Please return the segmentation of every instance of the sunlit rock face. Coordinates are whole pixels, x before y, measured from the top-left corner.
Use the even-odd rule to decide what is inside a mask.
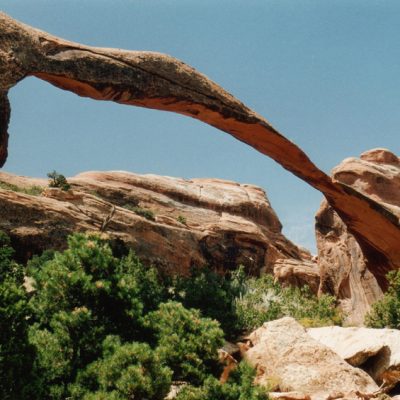
[[[68,180],[73,187],[69,192],[46,188],[40,196],[33,196],[18,192],[0,189],[0,228],[10,235],[22,260],[47,248],[65,248],[67,235],[75,231],[103,231],[113,238],[122,240],[134,249],[144,262],[155,265],[163,271],[186,274],[192,266],[209,266],[218,271],[227,271],[243,264],[249,273],[257,275],[261,272],[273,272],[276,260],[310,260],[310,254],[292,243],[281,233],[281,224],[270,204],[264,191],[256,186],[215,179],[196,179],[190,180],[152,175],[140,175],[124,172],[86,172]],[[0,181],[22,188],[28,188],[34,185],[46,187],[47,181],[0,173]]]
[[[347,314],[348,323],[362,325],[365,313],[369,310],[371,304],[382,296],[382,285],[378,284],[375,276],[386,255],[382,253],[379,257],[366,253],[363,249],[363,245],[347,230],[346,226],[327,202],[324,200],[316,216],[316,232],[318,252],[318,262],[320,270],[321,280],[320,291],[334,294],[341,300],[343,308]],[[383,210],[389,210],[391,214],[400,218],[400,160],[396,155],[385,149],[374,149],[364,153],[358,158],[350,158],[346,159],[332,171],[334,179],[348,185],[377,202],[381,205]],[[382,238],[388,234],[382,226],[375,226],[371,220],[370,230]],[[398,247],[388,247],[386,251],[388,255],[395,255],[400,252],[400,242]],[[368,221],[369,216],[367,211],[364,219]]]
[[[308,396],[313,400],[319,400],[333,398],[335,394],[342,393],[337,398],[357,398],[356,392],[370,393],[376,391],[378,387],[371,377],[363,370],[353,367],[345,361],[332,349],[311,337],[301,325],[292,318],[286,317],[281,319],[264,323],[263,326],[252,332],[248,337],[250,348],[244,355],[245,360],[255,367],[257,372],[256,383],[271,388],[271,384],[275,385],[273,389],[282,392],[294,392]]]

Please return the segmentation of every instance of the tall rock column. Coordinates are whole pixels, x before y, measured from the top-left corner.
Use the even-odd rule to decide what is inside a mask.
[[[343,309],[348,315],[348,322],[354,324],[362,324],[366,313],[370,309],[370,305],[382,296],[382,291],[375,277],[370,271],[374,269],[374,265],[365,253],[359,243],[333,209],[327,202],[323,201],[316,217],[316,232],[318,252],[318,260],[321,276],[320,292],[331,293],[340,299]],[[350,186],[376,202],[383,208],[400,217],[400,160],[396,155],[385,149],[375,149],[363,153],[359,158],[348,158],[333,170],[333,178],[338,181]],[[370,227],[383,237],[386,233],[383,227],[370,225]],[[400,242],[397,249],[400,254]],[[368,214],[364,217],[368,220]]]

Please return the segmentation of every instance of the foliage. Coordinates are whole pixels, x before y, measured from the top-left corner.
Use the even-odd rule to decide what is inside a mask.
[[[216,350],[223,345],[223,331],[220,329],[217,321],[206,318],[201,318],[199,310],[189,309],[185,309],[182,304],[175,302],[160,303],[159,309],[148,314],[146,320],[148,326],[155,332],[157,340],[157,345],[156,350],[160,357],[167,365],[174,370],[174,380],[186,380],[198,382],[204,379],[207,372],[210,372],[210,367],[217,364],[218,355]]]
[[[267,400],[268,396],[265,389],[254,385],[255,371],[247,363],[242,362],[231,374],[227,383],[223,384],[213,377],[208,377],[205,381],[203,385],[199,387],[189,386],[184,387],[177,395],[176,400]]]
[[[226,275],[221,275],[207,268],[192,268],[189,277],[176,277],[173,285],[174,289],[173,294],[174,299],[181,302],[186,308],[195,308],[200,309],[203,315],[219,321],[223,330],[228,336],[233,337],[241,330],[238,324],[235,303],[237,298],[243,293],[246,276],[243,268],[241,267],[237,270]]]
[[[64,191],[68,191],[71,187],[64,175],[60,174],[54,170],[53,171],[48,173],[47,175],[50,180],[49,183],[49,187],[58,188],[59,188]]]
[[[29,338],[37,353],[33,369],[38,389],[39,398],[62,399],[68,395],[69,385],[73,383],[81,371],[101,357],[102,353],[101,343],[108,335],[119,335],[123,342],[139,341],[148,336],[146,329],[143,325],[143,316],[149,311],[156,309],[163,297],[163,287],[159,284],[156,271],[151,268],[145,268],[132,252],[121,258],[116,258],[106,240],[97,234],[76,234],[68,238],[68,249],[62,253],[49,253],[35,259],[29,264],[28,272],[33,279],[35,290],[31,300],[32,307],[35,311],[35,323],[31,326]]]
[[[177,221],[182,224],[185,225],[187,224],[186,218],[184,216],[180,215],[177,216]]]
[[[367,326],[375,328],[389,328],[400,329],[400,271],[390,271],[387,276],[389,286],[387,291],[384,295],[382,299],[373,304],[370,312],[366,315],[365,322]]]
[[[164,399],[170,388],[172,371],[161,363],[157,353],[152,350],[148,344],[142,343],[133,343],[121,344],[119,337],[115,336],[107,336],[103,343],[103,353],[101,358],[90,364],[78,375],[77,382],[70,387],[72,398],[77,400],[102,399],[150,399],[159,400]]]
[[[60,252],[49,251],[33,258],[25,270],[12,260],[13,254],[9,238],[0,231],[0,398],[7,400],[81,400],[128,400],[134,398],[153,400],[164,399],[172,380],[185,380],[189,384],[179,395],[179,399],[261,400],[267,398],[263,390],[253,386],[254,371],[243,363],[223,386],[217,379],[221,368],[217,361],[217,350],[223,343],[224,334],[218,321],[231,337],[261,324],[267,320],[289,315],[301,320],[308,318],[309,323],[334,322],[337,315],[332,298],[325,296],[318,299],[306,288],[298,289],[282,288],[268,275],[259,279],[247,277],[242,268],[222,276],[208,269],[193,269],[189,277],[176,277],[162,280],[156,269],[143,266],[138,258],[124,244],[98,233],[76,234],[69,237],[67,250]],[[32,281],[33,291],[28,294],[23,287],[24,275]]]
[[[153,212],[151,210],[147,209],[137,206],[133,206],[130,204],[126,204],[122,207],[124,208],[135,213],[136,214],[145,218],[152,221],[155,221],[155,216]]]
[[[341,324],[341,317],[335,305],[335,298],[328,295],[323,295],[318,299],[307,286],[301,288],[293,287],[282,288],[278,283],[274,282],[273,276],[266,274],[259,278],[250,278],[246,281],[244,291],[242,295],[236,299],[236,309],[238,324],[245,330],[250,330],[261,326],[264,322],[280,318],[284,316],[290,316],[304,323],[308,326],[319,326]]]
[[[307,327],[341,324],[341,317],[335,305],[335,300],[332,296],[322,295],[319,299],[312,293],[308,287],[296,288],[292,287],[282,288],[280,284],[274,281],[273,276],[266,274],[259,278],[247,277],[242,266],[236,270],[225,275],[221,275],[206,268],[200,269],[193,268],[189,277],[177,277],[173,285],[173,298],[188,307],[200,309],[203,315],[218,320],[226,334],[231,338],[260,326],[265,322],[287,316],[291,316]]]
[[[12,260],[13,250],[10,246],[10,240],[7,235],[0,231],[0,398],[6,400],[16,400],[24,396],[24,389],[28,381],[26,372],[31,367],[33,359],[33,352],[31,347],[28,342],[28,326],[31,315],[31,310],[28,304],[28,298],[23,286],[23,268]]]
[[[22,187],[12,184],[5,182],[0,181],[0,189],[8,190],[22,193],[34,196],[39,196],[43,192],[43,188],[39,186],[35,185],[27,187]]]

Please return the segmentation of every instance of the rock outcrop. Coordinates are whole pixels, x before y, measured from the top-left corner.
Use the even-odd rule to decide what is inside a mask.
[[[312,328],[308,329],[307,333],[312,337],[330,348],[353,366],[361,368],[367,372],[379,385],[383,385],[387,388],[393,388],[400,380],[400,331],[393,329],[378,329],[351,327],[345,328],[333,326],[332,327]]]
[[[272,272],[277,259],[299,262],[310,260],[310,254],[297,247],[282,235],[280,221],[271,207],[264,191],[255,186],[213,179],[197,179],[189,180],[151,175],[139,175],[123,172],[88,172],[68,179],[73,189],[67,192],[53,188],[45,188],[41,196],[34,196],[14,191],[23,189],[28,192],[33,185],[47,187],[48,180],[26,178],[0,172],[0,186],[14,190],[0,189],[0,228],[10,235],[19,254],[28,256],[48,248],[62,249],[66,244],[66,236],[74,231],[103,230],[116,239],[120,239],[129,244],[145,262],[154,264],[166,272],[187,273],[191,266],[209,266],[220,271],[225,271],[243,264],[249,273],[257,275],[262,271]]]
[[[296,396],[309,396],[314,400],[332,398],[346,398],[357,397],[357,392],[366,393],[372,393],[378,390],[378,386],[368,374],[360,369],[351,366],[346,362],[335,352],[328,347],[308,335],[305,329],[292,318],[288,317],[265,323],[262,327],[254,331],[248,338],[253,346],[245,354],[245,359],[257,369],[256,382],[276,391],[285,392],[296,392]]]
[[[320,291],[330,293],[336,296],[341,300],[343,309],[348,315],[348,322],[352,324],[362,324],[365,314],[369,309],[371,304],[381,297],[382,289],[373,273],[377,271],[382,260],[376,259],[376,265],[371,261],[373,260],[357,238],[352,235],[343,221],[329,204],[324,200],[316,217],[316,232],[318,252],[318,264],[320,269],[321,279]],[[375,149],[364,153],[359,158],[348,158],[333,170],[333,178],[349,186],[378,203],[381,207],[397,217],[400,217],[400,161],[398,157],[386,149]],[[370,229],[383,237],[387,235],[385,228],[371,222]],[[392,250],[400,255],[400,243]],[[366,214],[365,218],[368,223],[368,215]]]
[[[71,91],[79,95],[99,100],[108,100],[120,103],[180,113],[200,120],[230,134],[278,162],[285,168],[324,194],[329,203],[345,224],[347,231],[353,235],[362,251],[366,266],[376,278],[381,288],[387,285],[385,276],[388,271],[400,268],[400,254],[398,247],[400,240],[400,226],[398,216],[390,209],[350,186],[328,176],[314,165],[304,152],[270,125],[268,121],[248,108],[227,92],[191,67],[169,56],[152,52],[125,51],[116,49],[95,48],[63,40],[13,20],[4,13],[0,13],[0,165],[4,165],[7,155],[7,144],[10,109],[7,98],[8,91],[26,76],[34,76],[47,81],[60,88]]]

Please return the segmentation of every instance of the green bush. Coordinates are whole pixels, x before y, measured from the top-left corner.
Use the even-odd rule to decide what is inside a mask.
[[[136,214],[145,218],[152,221],[155,221],[155,216],[153,212],[151,210],[147,209],[137,206],[133,206],[130,204],[126,204],[122,207],[124,208],[135,213]]]
[[[245,283],[247,278],[242,267],[237,270],[226,275],[219,274],[207,268],[192,268],[189,277],[176,277],[173,286],[173,297],[176,301],[180,301],[186,308],[195,308],[201,310],[202,314],[205,316],[219,321],[223,330],[229,338],[234,338],[242,328],[238,324],[235,304],[236,300],[243,292]]]
[[[30,302],[35,314],[29,337],[37,352],[33,370],[37,379],[36,386],[44,388],[46,394],[38,388],[39,398],[62,399],[68,395],[69,385],[73,383],[80,372],[102,355],[101,343],[109,335],[118,335],[124,343],[142,340],[149,335],[143,324],[143,318],[147,312],[156,309],[163,297],[163,287],[159,284],[156,271],[151,268],[145,268],[132,252],[120,259],[113,256],[110,245],[97,234],[76,234],[68,238],[68,249],[62,253],[49,253],[35,259],[29,264],[28,272],[34,281],[34,291]]]
[[[181,215],[178,215],[177,217],[177,221],[182,224],[185,225],[187,224],[187,221],[185,217]]]
[[[265,321],[289,315],[312,324],[331,323],[338,319],[333,298],[323,295],[319,300],[307,289],[282,288],[268,275],[258,279],[246,277],[242,267],[223,276],[207,269],[193,269],[189,277],[178,277],[161,280],[157,270],[142,265],[139,259],[120,242],[108,240],[99,234],[75,234],[69,237],[67,250],[60,252],[48,251],[30,261],[26,269],[14,262],[10,239],[0,232],[0,398],[7,400],[59,400],[70,399],[99,400],[103,399],[126,400],[134,398],[160,400],[166,395],[172,380],[184,380],[190,384],[178,395],[180,400],[198,399],[223,400],[266,399],[264,390],[253,386],[254,371],[243,363],[232,375],[227,384],[223,385],[217,380],[221,368],[217,360],[217,350],[223,343],[224,332],[220,328],[219,320],[230,338],[260,325]],[[25,273],[32,281],[33,290],[28,294],[23,287]]]
[[[25,389],[29,382],[29,377],[27,373],[31,368],[34,356],[33,350],[28,341],[28,331],[30,320],[32,316],[32,311],[29,306],[28,297],[23,285],[24,279],[22,267],[13,261],[12,258],[14,252],[10,245],[10,240],[7,235],[0,231],[0,398],[6,400],[17,400],[24,397]]]
[[[201,318],[199,310],[191,309],[185,309],[182,304],[175,302],[161,303],[159,309],[148,314],[146,318],[147,326],[154,332],[157,339],[157,345],[156,350],[160,357],[174,372],[174,380],[185,380],[199,382],[205,379],[207,373],[209,373],[217,366],[218,356],[217,351],[223,344],[223,331],[221,330],[217,321],[206,318]]]
[[[71,397],[76,400],[109,399],[127,400],[132,399],[146,399],[163,400],[168,393],[171,382],[172,371],[167,367],[163,365],[156,352],[152,350],[148,344],[142,343],[133,343],[121,344],[119,337],[109,336],[103,341],[103,354],[100,359],[92,363],[79,373],[76,383],[70,386]]]
[[[400,329],[400,271],[390,271],[387,276],[389,286],[387,291],[384,295],[382,299],[373,304],[370,312],[366,315],[365,324],[370,327],[377,328],[389,328]]]
[[[277,319],[286,316],[290,316],[298,320],[308,326],[319,326],[341,324],[341,317],[339,312],[335,305],[335,298],[328,295],[323,295],[318,299],[307,286],[301,288],[293,287],[282,288],[279,283],[274,282],[274,277],[266,274],[259,278],[251,278],[247,279],[242,295],[236,298],[236,313],[239,326],[246,331],[254,329],[262,325],[264,322]]]
[[[54,170],[54,171],[48,173],[47,175],[50,179],[49,183],[49,187],[58,188],[59,188],[64,191],[68,191],[71,187],[64,175],[60,174]]]
[[[43,187],[42,187],[35,185],[28,187],[20,187],[16,185],[5,182],[0,181],[0,189],[8,190],[16,192],[24,193],[29,195],[38,196],[43,192]]]
[[[308,327],[341,324],[341,316],[335,305],[335,298],[326,294],[318,298],[306,286],[301,288],[290,287],[284,288],[275,281],[272,275],[266,274],[258,278],[246,276],[244,269],[241,267],[236,270],[225,275],[221,275],[206,268],[192,270],[189,277],[177,277],[173,285],[173,298],[188,307],[200,309],[203,315],[218,320],[229,339],[233,339],[241,333],[246,332],[261,326],[264,322],[280,318],[284,316],[292,316]]]
[[[199,387],[195,387],[191,385],[184,387],[177,395],[176,400],[267,400],[268,396],[264,388],[254,385],[253,383],[255,376],[255,370],[247,364],[243,362],[231,373],[227,383],[223,384],[213,377],[208,377],[205,381],[203,385]]]

